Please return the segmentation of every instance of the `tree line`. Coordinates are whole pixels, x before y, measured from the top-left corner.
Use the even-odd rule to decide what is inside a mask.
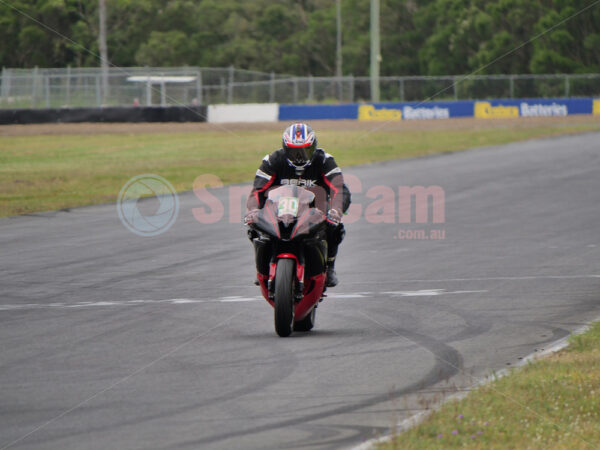
[[[436,75],[469,73],[476,70],[487,74],[510,73],[600,73],[600,4],[592,6],[596,0],[381,0],[381,75]],[[330,76],[335,74],[336,36],[336,1],[329,0],[107,0],[108,51],[110,63],[119,66],[184,66],[224,67],[232,65],[237,68],[298,75]],[[0,65],[6,67],[96,67],[100,65],[98,57],[98,0],[14,0],[0,5]],[[370,0],[342,0],[343,74],[368,75],[370,55]]]

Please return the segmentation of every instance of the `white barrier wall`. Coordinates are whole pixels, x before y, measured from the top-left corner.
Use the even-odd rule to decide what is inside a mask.
[[[266,104],[223,104],[209,105],[208,108],[207,118],[208,122],[217,123],[248,122],[274,122],[278,121],[279,109],[279,105],[275,103],[268,103]]]

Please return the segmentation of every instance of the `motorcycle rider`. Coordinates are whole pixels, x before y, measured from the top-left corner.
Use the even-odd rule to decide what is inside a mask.
[[[339,245],[345,236],[345,229],[341,222],[343,213],[347,210],[350,204],[350,193],[344,182],[342,171],[337,165],[333,157],[317,146],[316,134],[309,125],[302,123],[293,123],[283,132],[282,143],[282,148],[270,154],[265,156],[256,174],[252,190],[247,201],[247,211],[244,221],[247,226],[256,221],[257,212],[265,203],[265,193],[270,187],[280,185],[295,185],[307,187],[319,186],[323,188],[328,195],[327,228],[326,232],[328,245],[327,266],[327,286],[332,287],[338,285],[338,279],[334,267]]]

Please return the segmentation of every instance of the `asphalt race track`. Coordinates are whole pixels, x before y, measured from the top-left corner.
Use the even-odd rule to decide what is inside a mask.
[[[600,315],[600,133],[526,142],[411,160],[375,164],[345,170],[359,178],[363,189],[353,199],[364,210],[378,199],[366,197],[369,188],[396,194],[399,186],[439,186],[445,195],[443,223],[432,223],[434,205],[426,222],[399,223],[399,208],[383,217],[390,223],[370,223],[365,216],[347,226],[347,239],[341,247],[338,273],[342,282],[318,308],[316,329],[284,339],[275,336],[272,311],[253,284],[253,255],[238,216],[229,222],[228,188],[211,190],[225,205],[225,217],[213,224],[198,223],[192,209],[207,207],[193,192],[182,194],[178,219],[170,230],[156,237],[140,237],[125,229],[112,204],[0,220],[0,449],[173,449],[346,448],[386,432],[398,421],[422,410],[428,402],[472,385],[490,372],[516,365],[522,357],[542,349]],[[402,239],[418,230],[445,232],[444,240]]]

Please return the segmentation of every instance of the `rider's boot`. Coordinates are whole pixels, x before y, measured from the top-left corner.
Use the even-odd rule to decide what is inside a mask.
[[[326,286],[329,287],[333,287],[337,285],[339,280],[338,279],[335,270],[334,265],[335,267],[335,257],[333,258],[328,258],[328,264],[327,273]]]

